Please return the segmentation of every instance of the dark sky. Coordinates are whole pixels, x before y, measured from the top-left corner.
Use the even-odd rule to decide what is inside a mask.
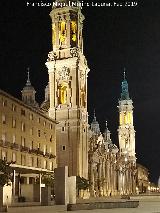
[[[160,148],[160,56],[160,15],[159,11],[160,7],[159,0],[141,0],[136,7],[83,7],[83,13],[85,16],[84,29],[83,33],[84,37],[84,53],[87,59],[90,70],[88,81],[88,111],[90,116],[89,120],[91,121],[93,117],[93,110],[96,109],[97,118],[103,132],[105,125],[105,120],[108,120],[108,124],[112,134],[112,139],[114,143],[118,144],[117,136],[118,120],[118,111],[117,107],[120,96],[121,88],[121,82],[123,78],[123,67],[126,67],[130,96],[133,100],[134,108],[134,122],[136,133],[136,145],[137,161],[145,166],[149,169],[151,180],[156,182],[160,173],[159,166]],[[14,0],[10,1],[5,1],[1,6],[0,31],[0,88],[19,98],[27,76],[26,69],[29,65],[31,74],[31,80],[33,85],[37,91],[37,99],[40,103],[44,98],[44,89],[48,81],[48,74],[45,65],[48,53],[51,49],[51,21],[49,15],[51,7],[27,7],[27,2],[26,0]],[[37,0],[31,1],[28,2],[52,2],[48,0],[41,1]]]

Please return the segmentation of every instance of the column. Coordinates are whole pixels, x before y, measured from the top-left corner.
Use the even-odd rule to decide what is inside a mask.
[[[92,184],[90,188],[91,197],[92,196],[94,196],[94,184],[95,186],[94,180],[94,176],[93,167],[93,163],[92,161],[89,165],[90,169],[90,181]]]
[[[39,201],[41,204],[41,179],[42,175],[40,173],[39,176],[39,188],[40,186],[39,193]]]
[[[68,18],[69,20],[68,19],[66,25],[67,23],[67,39],[66,37],[67,40],[66,45],[67,43],[67,48],[70,48],[70,41],[71,43],[70,36],[71,33],[70,20],[71,22],[70,18]]]
[[[18,175],[18,197],[22,196],[21,195],[21,185],[20,180],[21,176],[20,178],[20,172]]]
[[[13,171],[13,181],[12,185],[13,183],[12,188],[12,196],[14,197],[12,197],[14,201],[15,195],[15,185],[16,177],[16,173],[14,169]]]

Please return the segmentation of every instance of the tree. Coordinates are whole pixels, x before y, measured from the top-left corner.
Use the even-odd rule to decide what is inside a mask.
[[[88,189],[90,185],[89,180],[86,179],[82,177],[78,176],[76,178],[76,187],[78,191],[78,195],[79,197],[79,192],[80,190],[84,190]]]
[[[12,170],[10,166],[11,163],[7,163],[7,161],[5,160],[0,159],[0,186],[2,186],[2,188],[5,184],[9,185],[9,183],[11,180],[11,176]]]
[[[41,181],[42,184],[45,184],[45,186],[50,186],[52,189],[54,186],[54,175],[52,174],[44,173],[46,174],[42,174]],[[40,182],[39,177],[37,177],[36,180],[36,184],[39,184]]]
[[[52,174],[46,174],[42,175],[42,183],[43,183],[47,186],[49,186],[53,188],[54,186],[54,175]]]

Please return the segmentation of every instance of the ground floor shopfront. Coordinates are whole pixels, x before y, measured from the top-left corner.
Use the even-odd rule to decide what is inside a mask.
[[[38,202],[43,203],[44,201],[44,196],[45,194],[50,201],[51,198],[51,188],[47,186],[43,183],[43,176],[46,175],[53,175],[55,171],[52,171],[45,169],[30,167],[13,164],[11,164],[12,170],[12,181],[10,185],[8,186],[3,187],[3,204],[7,204],[10,205],[14,204],[18,202]],[[48,192],[45,191],[47,190]]]

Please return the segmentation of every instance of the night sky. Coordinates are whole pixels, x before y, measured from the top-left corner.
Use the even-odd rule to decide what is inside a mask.
[[[157,182],[160,171],[159,159],[160,157],[160,15],[159,11],[160,7],[159,0],[141,0],[136,7],[83,7],[83,13],[85,17],[83,34],[84,40],[84,53],[87,59],[90,70],[88,80],[88,103],[89,121],[93,120],[93,110],[96,109],[96,115],[101,127],[103,133],[105,126],[105,120],[107,120],[109,128],[112,134],[112,139],[114,143],[118,144],[117,128],[118,128],[118,110],[117,106],[121,91],[121,82],[123,79],[123,69],[125,66],[129,88],[130,96],[133,100],[134,108],[134,124],[136,132],[136,145],[137,161],[145,166],[149,169],[151,181]],[[27,6],[26,0],[5,1],[1,7],[0,30],[0,88],[19,98],[21,97],[21,91],[26,82],[27,72],[27,67],[30,67],[30,72],[32,84],[37,91],[37,100],[41,103],[44,98],[44,89],[48,81],[48,73],[45,64],[48,53],[51,49],[51,21],[49,15],[52,7],[36,7]],[[52,2],[48,0],[42,1],[28,1],[29,2]]]

